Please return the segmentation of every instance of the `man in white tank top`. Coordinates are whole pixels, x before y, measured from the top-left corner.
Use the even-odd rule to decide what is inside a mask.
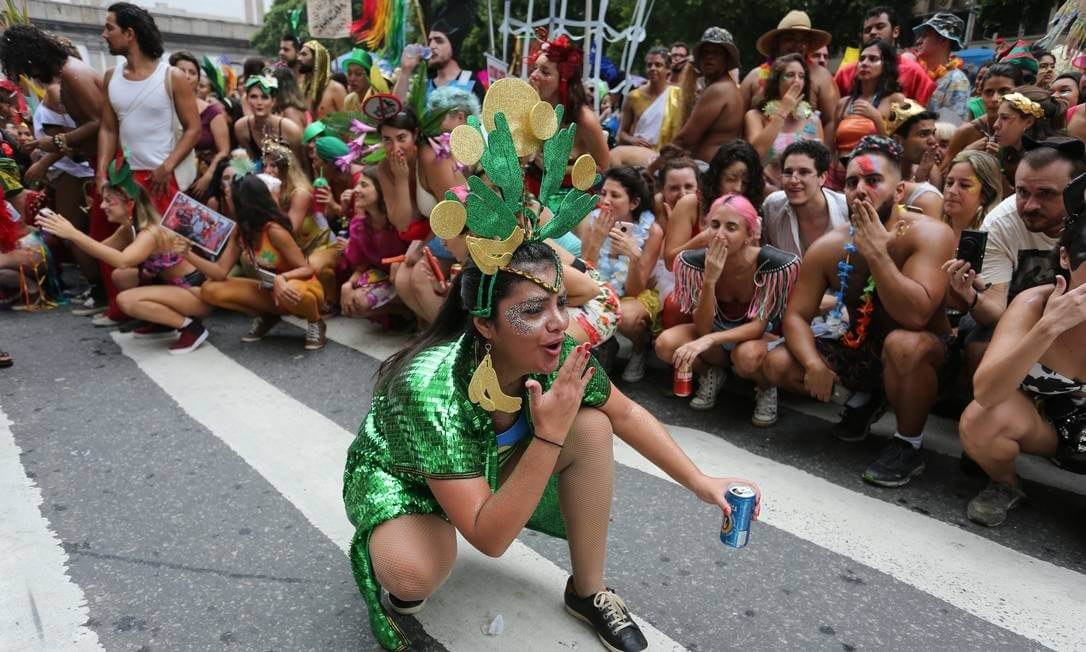
[[[194,91],[182,72],[162,60],[163,48],[161,35],[151,15],[145,10],[129,3],[119,2],[109,6],[103,34],[111,55],[125,57],[125,62],[105,74],[106,100],[104,104],[98,144],[97,185],[103,186],[108,164],[120,149],[126,151],[137,182],[149,190],[155,207],[164,212],[182,181],[186,187],[192,180],[179,179],[200,134],[200,124]],[[175,116],[182,129],[175,129]]]

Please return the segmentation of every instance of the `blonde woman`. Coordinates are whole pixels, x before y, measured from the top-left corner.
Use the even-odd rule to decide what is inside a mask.
[[[136,183],[126,162],[119,164],[115,160],[109,167],[109,184],[102,190],[102,207],[109,222],[118,226],[112,236],[99,243],[80,231],[64,217],[46,209],[38,215],[38,225],[49,233],[71,242],[91,256],[113,267],[113,281],[120,291],[117,298],[118,304],[125,314],[149,323],[134,330],[135,337],[171,335],[180,330],[180,337],[170,346],[169,353],[182,354],[194,350],[208,338],[208,332],[200,320],[210,314],[210,306],[200,298],[200,289],[206,275],[183,255],[188,249],[187,243],[161,226],[161,219],[146,191]]]

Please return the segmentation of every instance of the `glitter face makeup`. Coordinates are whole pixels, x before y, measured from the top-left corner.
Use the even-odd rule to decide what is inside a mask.
[[[546,299],[540,298],[514,304],[508,307],[503,314],[507,323],[516,334],[526,337],[532,336],[543,324],[543,309]]]

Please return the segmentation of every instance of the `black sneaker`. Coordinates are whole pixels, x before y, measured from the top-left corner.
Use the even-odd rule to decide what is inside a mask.
[[[908,483],[910,479],[923,473],[925,469],[923,458],[922,449],[914,448],[910,443],[894,436],[883,449],[878,458],[870,464],[863,474],[863,480],[872,484],[885,487],[900,487]]]
[[[567,581],[564,598],[566,611],[575,617],[591,625],[605,648],[613,652],[637,652],[648,647],[647,641],[621,598],[610,589],[605,590],[584,598],[577,596],[574,592],[572,578]]]
[[[426,599],[415,601],[401,600],[389,592],[385,591],[384,595],[386,599],[387,606],[394,612],[401,615],[412,615],[421,612],[424,608],[426,603]]]
[[[885,411],[886,405],[885,398],[881,396],[875,396],[862,406],[858,407],[850,407],[846,405],[841,414],[841,420],[833,426],[833,435],[840,440],[848,442],[856,442],[864,440],[870,433],[872,425],[880,418]]]

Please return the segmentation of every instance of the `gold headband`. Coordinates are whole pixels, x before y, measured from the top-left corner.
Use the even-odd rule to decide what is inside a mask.
[[[1041,120],[1045,117],[1045,111],[1041,105],[1020,93],[1016,92],[1002,96],[1002,101],[1009,103],[1014,108],[1018,111],[1026,115],[1030,115]]]

